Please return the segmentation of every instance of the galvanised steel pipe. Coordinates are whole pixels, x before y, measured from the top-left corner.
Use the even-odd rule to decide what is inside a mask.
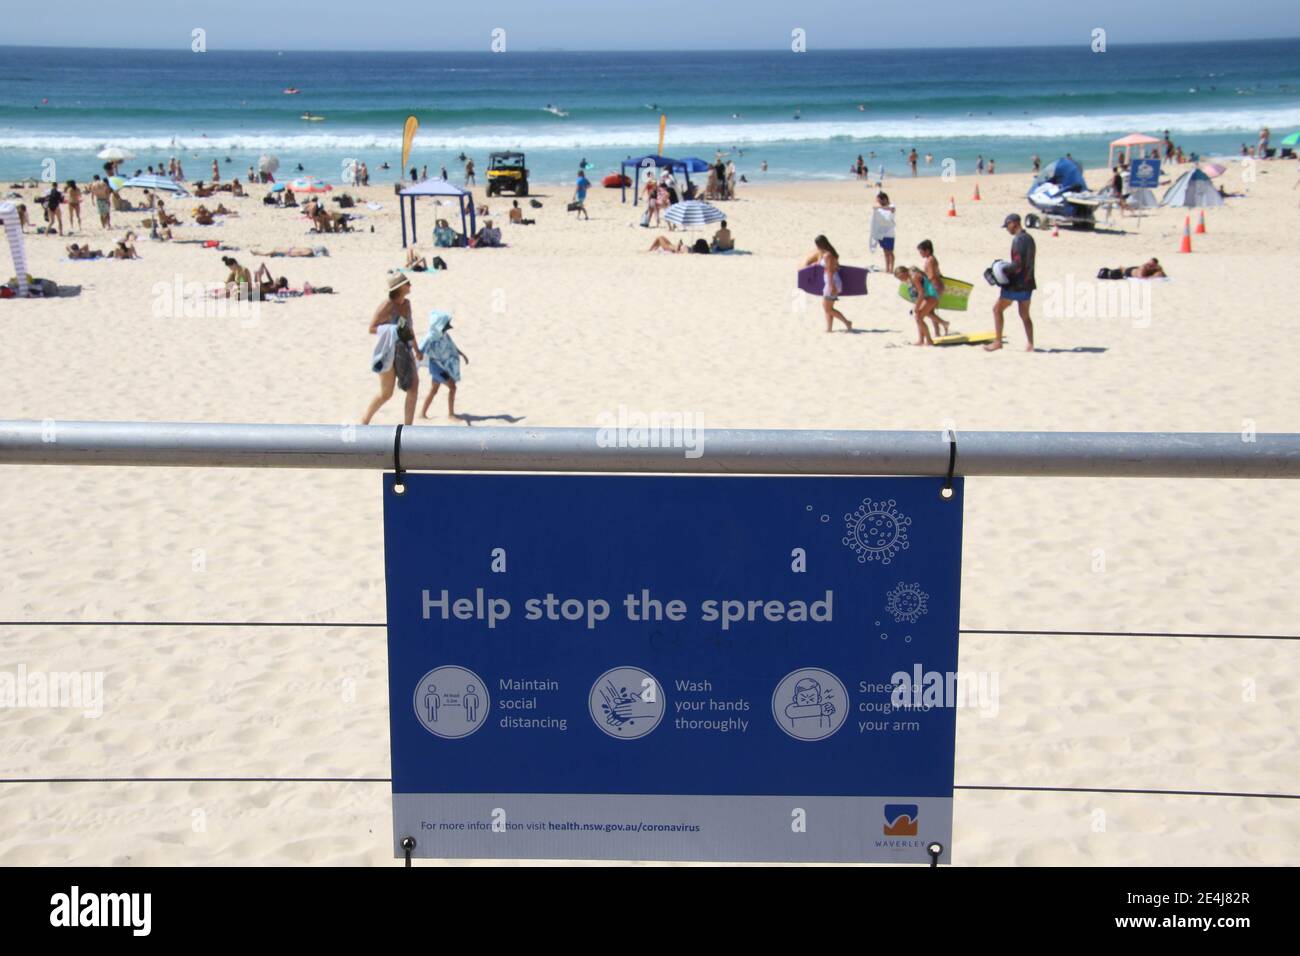
[[[402,429],[401,464],[408,470],[463,471],[699,473],[943,476],[949,467],[949,443],[943,431],[707,429],[619,430],[612,428],[416,427]],[[0,421],[0,464],[31,464],[201,467],[393,469],[395,426],[294,425],[46,421]],[[1300,478],[1300,434],[1039,432],[959,432],[955,474],[973,476]],[[659,439],[669,447],[627,447]]]

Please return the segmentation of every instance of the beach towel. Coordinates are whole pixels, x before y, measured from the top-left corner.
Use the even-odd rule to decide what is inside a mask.
[[[870,227],[870,250],[874,252],[879,245],[881,239],[895,238],[896,232],[896,225],[893,211],[878,206],[873,211]]]
[[[452,320],[451,314],[434,310],[429,315],[430,324],[429,329],[420,347],[420,351],[424,354],[431,364],[436,366],[452,381],[459,382],[461,378],[459,352],[447,329]]]
[[[397,340],[396,335],[396,324],[383,324],[376,331],[376,342],[372,358],[371,367],[373,372],[381,374],[389,370],[393,364]]]

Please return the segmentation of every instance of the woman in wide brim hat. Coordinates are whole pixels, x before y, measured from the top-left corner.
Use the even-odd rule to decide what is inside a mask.
[[[392,397],[395,386],[405,391],[404,422],[407,426],[413,423],[419,387],[417,359],[415,353],[409,278],[403,273],[394,273],[387,278],[387,297],[375,312],[369,327],[370,333],[379,337],[372,357],[372,370],[379,375],[380,391],[371,402],[362,420],[362,425],[369,424],[375,413]]]

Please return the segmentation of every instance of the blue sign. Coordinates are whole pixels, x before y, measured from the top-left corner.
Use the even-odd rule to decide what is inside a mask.
[[[1136,159],[1130,162],[1128,189],[1145,188],[1153,188],[1158,186],[1160,176],[1161,162],[1157,159]]]
[[[928,843],[951,844],[963,482],[945,500],[939,478],[407,475],[402,495],[384,478],[394,854],[410,836],[417,857],[776,861],[873,861],[929,863]]]

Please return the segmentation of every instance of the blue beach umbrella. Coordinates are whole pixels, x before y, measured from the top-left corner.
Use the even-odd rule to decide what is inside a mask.
[[[124,180],[114,188],[118,190],[128,188],[143,188],[161,192],[171,193],[180,196],[189,196],[188,191],[179,183],[165,176],[149,175],[141,175]],[[113,180],[117,177],[110,177],[110,186]]]
[[[725,217],[723,213],[709,203],[697,200],[689,200],[674,204],[665,212],[664,218],[671,222],[684,228],[688,228],[708,225],[722,221]]]

